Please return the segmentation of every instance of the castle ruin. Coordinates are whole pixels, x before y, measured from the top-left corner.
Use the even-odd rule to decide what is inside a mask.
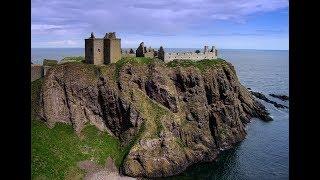
[[[90,64],[99,65],[105,64],[114,63],[121,59],[121,39],[117,38],[115,32],[110,32],[106,34],[104,38],[95,38],[94,34],[92,33],[91,32],[91,37],[87,39],[85,39],[85,59],[86,63]]]
[[[105,34],[105,38],[96,38],[92,32],[90,38],[85,39],[85,59],[86,63],[90,64],[101,65],[105,64],[114,63],[121,59],[121,57],[143,57],[152,58],[156,57],[161,60],[165,62],[169,62],[175,60],[194,60],[194,61],[206,59],[217,59],[217,51],[215,47],[216,46],[212,46],[210,51],[208,46],[204,46],[203,52],[196,53],[198,52],[166,52],[162,46],[157,50],[150,47],[148,49],[144,44],[144,42],[141,42],[135,52],[132,48],[130,51],[123,51],[121,48],[121,39],[117,38],[115,32],[110,32]]]
[[[198,61],[196,60],[211,59],[217,59],[217,51],[215,48],[215,46],[212,46],[211,50],[208,50],[208,46],[204,46],[204,48],[203,52],[198,53],[194,52],[175,52],[165,53],[162,47],[160,47],[158,54],[162,54],[157,57],[165,62],[169,62],[175,60],[193,60]],[[161,48],[161,53],[160,51]]]
[[[136,50],[131,49],[128,51],[122,51],[121,46],[121,39],[116,37],[115,32],[110,32],[105,34],[104,38],[96,38],[92,32],[91,36],[85,40],[85,62],[89,64],[100,65],[114,63],[118,61],[123,57],[138,57],[157,58],[165,62],[169,62],[175,60],[192,60],[196,61],[206,59],[217,59],[217,50],[214,46],[209,50],[208,46],[204,46],[203,52],[195,53],[197,52],[166,52],[162,46],[157,50],[150,47],[148,49],[144,44],[144,42],[141,42]],[[31,80],[33,81],[42,77],[43,77],[52,66],[50,65],[46,65],[44,60],[43,65],[31,64]],[[57,61],[55,64],[59,63]]]
[[[154,49],[150,47],[148,48],[147,49],[144,45],[144,42],[141,42],[139,46],[136,51],[136,57],[145,57],[152,58],[156,57],[157,53]]]

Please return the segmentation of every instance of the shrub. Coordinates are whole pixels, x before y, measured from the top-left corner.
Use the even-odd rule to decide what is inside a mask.
[[[43,61],[43,65],[46,66],[54,66],[58,64],[58,62],[59,61],[55,60],[44,59]]]

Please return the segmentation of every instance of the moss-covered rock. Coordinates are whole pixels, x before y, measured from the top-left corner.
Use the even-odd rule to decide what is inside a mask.
[[[43,66],[54,66],[58,64],[58,61],[56,60],[44,59],[43,62]]]
[[[60,65],[62,63],[71,62],[84,63],[85,61],[85,57],[83,56],[72,56],[68,57],[64,57],[60,62]]]

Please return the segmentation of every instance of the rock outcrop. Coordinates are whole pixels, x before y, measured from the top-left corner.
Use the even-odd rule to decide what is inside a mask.
[[[119,138],[123,145],[129,146],[130,150],[121,167],[122,173],[134,177],[159,177],[175,175],[182,172],[189,166],[195,163],[213,161],[222,150],[230,148],[236,143],[244,139],[246,134],[245,126],[253,116],[266,121],[272,120],[264,106],[256,100],[246,88],[239,83],[234,68],[230,63],[224,62],[217,67],[201,70],[193,66],[187,67],[169,67],[158,61],[148,64],[128,63],[118,67],[114,64],[99,67],[85,64],[62,64],[51,68],[44,79],[40,101],[39,115],[49,126],[53,126],[56,122],[70,123],[78,134],[87,123],[93,124],[98,128]]]
[[[281,108],[286,109],[284,108],[288,109],[288,106],[283,105],[269,99],[263,94],[259,92],[250,91],[254,96],[260,99],[265,101],[266,102],[272,104],[277,108]]]
[[[277,98],[283,101],[288,101],[289,99],[289,97],[285,95],[273,94],[268,94],[271,96],[275,98]]]

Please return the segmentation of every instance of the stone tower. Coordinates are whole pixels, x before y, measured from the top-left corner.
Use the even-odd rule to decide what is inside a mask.
[[[115,32],[106,33],[106,34],[104,38],[104,44],[105,48],[104,52],[105,56],[105,64],[114,63],[121,59],[121,39],[117,38]]]
[[[208,46],[204,46],[204,53],[208,52]]]
[[[121,59],[121,39],[117,38],[116,37],[115,32],[110,32],[112,33],[106,33],[105,37],[103,38],[95,38],[94,34],[92,33],[91,32],[91,37],[87,39],[85,39],[85,59],[88,64],[92,64],[99,65],[112,63],[116,62]]]
[[[157,53],[159,59],[163,61],[164,61],[165,57],[165,53],[163,48],[161,45],[158,51],[158,55]]]
[[[144,50],[145,52],[144,42],[141,42],[139,46],[136,51],[136,57],[144,57],[144,52],[145,54]]]
[[[94,34],[92,33],[91,32],[91,37],[87,39],[85,39],[85,59],[88,64],[91,64],[100,65],[104,63],[104,54],[103,49],[104,51],[103,39],[99,38],[95,38]]]

